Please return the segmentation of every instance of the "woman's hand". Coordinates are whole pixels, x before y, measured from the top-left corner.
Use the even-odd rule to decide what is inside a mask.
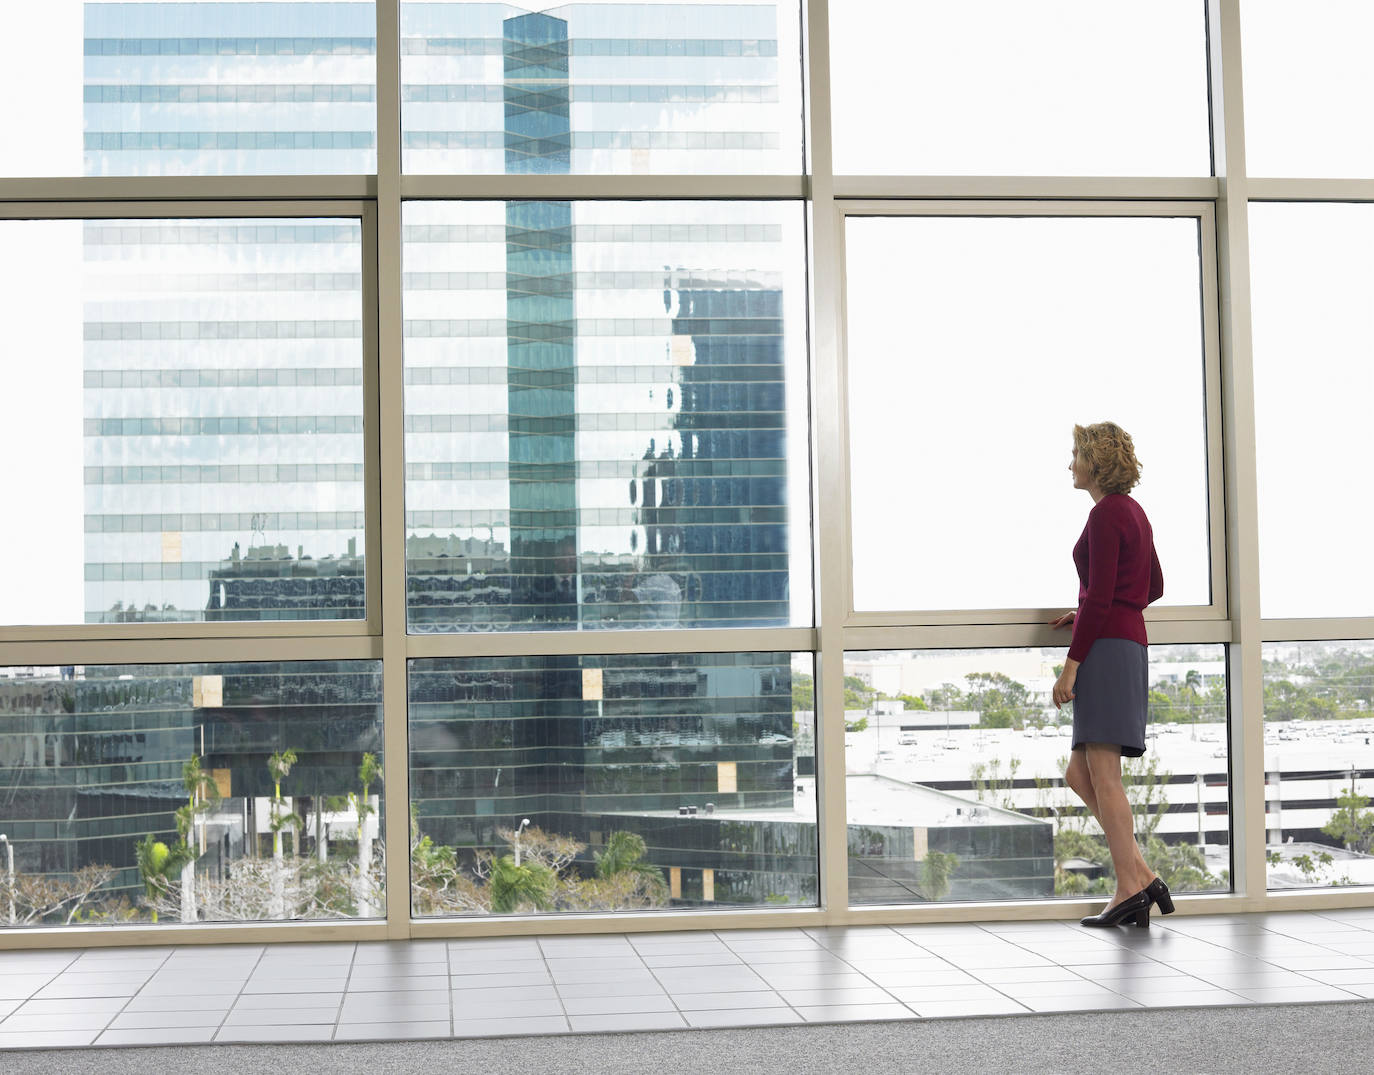
[[[1056,708],[1060,708],[1064,704],[1074,699],[1075,695],[1074,689],[1079,662],[1068,659],[1060,676],[1054,685],[1052,692],[1052,698]]]
[[[1070,611],[1048,622],[1049,626],[1055,629],[1060,629],[1072,626],[1076,617],[1076,612]]]

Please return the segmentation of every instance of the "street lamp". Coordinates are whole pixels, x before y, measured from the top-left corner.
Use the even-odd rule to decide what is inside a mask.
[[[529,818],[522,819],[516,832],[513,844],[514,856],[514,863],[518,868],[521,864],[521,857],[520,836],[523,831],[531,823]]]

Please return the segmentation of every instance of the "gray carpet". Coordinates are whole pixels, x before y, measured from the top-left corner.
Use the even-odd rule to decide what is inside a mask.
[[[555,1075],[571,1071],[633,1075],[657,1071],[712,1075],[829,1075],[897,1073],[967,1073],[989,1075],[1004,1072],[1125,1073],[1151,1075],[1157,1072],[1253,1073],[1368,1072],[1374,1062],[1374,1033],[1368,1005],[1343,1003],[1176,1009],[630,1034],[314,1045],[219,1045],[164,1048],[54,1050],[0,1054],[0,1069],[10,1072],[74,1075],[177,1071],[237,1075],[365,1072],[380,1075],[440,1075],[447,1072],[481,1072],[490,1075]]]

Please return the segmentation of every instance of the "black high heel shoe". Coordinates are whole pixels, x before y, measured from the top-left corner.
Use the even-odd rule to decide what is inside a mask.
[[[1156,877],[1144,891],[1159,908],[1162,914],[1170,914],[1174,912],[1175,908],[1168,888],[1161,878]]]
[[[1139,928],[1148,928],[1150,908],[1153,901],[1148,887],[1114,906],[1097,915],[1083,918],[1080,924],[1087,927],[1101,928],[1114,927],[1128,920],[1134,920],[1134,924]]]

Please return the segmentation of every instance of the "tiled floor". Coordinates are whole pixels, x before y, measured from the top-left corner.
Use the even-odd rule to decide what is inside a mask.
[[[470,1037],[1159,1007],[1340,1001],[1374,998],[1374,908],[1339,912],[1156,918],[1152,929],[1089,930],[1064,922],[768,930],[474,940],[0,952],[0,1048]]]

